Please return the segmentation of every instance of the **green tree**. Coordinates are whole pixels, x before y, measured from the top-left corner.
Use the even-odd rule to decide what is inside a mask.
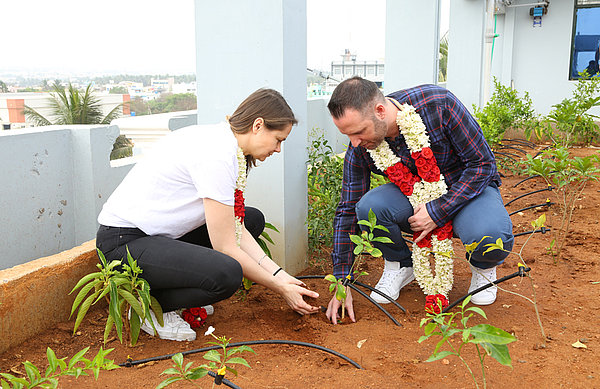
[[[148,102],[150,111],[154,114],[190,110],[196,109],[197,105],[197,100],[195,95],[191,93],[184,93],[180,94],[162,94],[160,98]]]
[[[65,89],[56,80],[52,87],[51,97],[48,99],[49,103],[49,107],[52,111],[50,118],[47,118],[29,106],[25,106],[24,113],[28,120],[38,126],[52,125],[77,124],[108,124],[121,115],[122,103],[117,105],[106,115],[103,114],[102,105],[98,97],[94,95],[91,82],[86,88],[84,92],[80,91],[71,84]]]
[[[109,93],[112,94],[127,94],[129,93],[127,88],[123,86],[118,86],[112,88]]]
[[[8,93],[8,88],[6,84],[2,81],[0,79],[0,93]]]
[[[447,79],[447,74],[448,52],[448,33],[446,33],[440,41],[439,48],[439,71],[438,82],[445,82]]]

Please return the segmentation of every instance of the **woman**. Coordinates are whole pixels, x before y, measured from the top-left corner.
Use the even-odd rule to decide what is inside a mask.
[[[255,240],[264,227],[264,217],[258,210],[244,207],[242,194],[245,184],[247,168],[281,150],[281,145],[297,122],[292,111],[282,96],[276,90],[260,89],[245,99],[226,122],[214,125],[197,125],[181,129],[170,134],[157,143],[148,156],[136,164],[107,201],[98,218],[97,248],[110,260],[125,258],[126,246],[143,270],[142,276],[150,285],[152,294],[160,303],[165,313],[163,317],[164,326],[156,326],[159,338],[175,340],[194,340],[197,333],[177,314],[176,309],[205,306],[230,297],[239,287],[243,276],[280,294],[292,309],[301,314],[315,313],[319,308],[308,305],[302,296],[318,297],[317,293],[306,289],[303,283],[288,274],[266,256]],[[152,327],[146,321],[141,328],[153,336]]]

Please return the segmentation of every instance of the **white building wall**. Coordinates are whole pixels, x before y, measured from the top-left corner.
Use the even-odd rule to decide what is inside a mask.
[[[384,89],[386,94],[402,89],[422,84],[437,84],[438,74],[439,26],[440,0],[417,1],[413,0],[387,0],[386,5],[386,29]]]
[[[198,109],[198,124],[222,122],[249,94],[261,87],[273,88],[282,93],[293,110],[299,122],[283,145],[282,153],[273,156],[249,173],[246,202],[262,210],[267,220],[279,228],[281,233],[270,233],[276,244],[272,250],[275,260],[290,273],[295,273],[306,266],[307,232],[305,225],[307,211],[306,184],[307,135],[306,124],[307,113],[306,84],[306,0],[262,0],[259,7],[256,2],[244,0],[231,0],[219,2],[204,0],[196,0],[196,30]]]

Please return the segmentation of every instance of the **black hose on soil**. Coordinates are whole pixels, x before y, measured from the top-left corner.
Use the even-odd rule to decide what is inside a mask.
[[[246,345],[277,344],[286,344],[302,346],[313,348],[329,353],[338,357],[353,365],[355,367],[359,369],[363,369],[360,365],[348,357],[338,352],[328,348],[311,343],[289,340],[257,340],[253,341],[246,341],[231,343],[227,347],[236,347]],[[118,365],[121,367],[130,367],[139,364],[168,359],[177,354],[178,353],[169,354],[140,360],[129,360],[124,363]],[[223,348],[219,345],[179,352],[183,355],[186,355],[208,351]]]
[[[555,204],[554,202],[546,201],[546,202],[539,204],[534,205],[526,207],[508,214],[511,216],[516,213],[527,210],[540,207],[545,206],[549,207]]]
[[[554,186],[548,186],[548,187],[541,189],[529,192],[521,195],[504,204],[505,207],[509,205],[515,201],[532,194],[539,193],[545,191],[551,191],[556,188],[552,187]]]
[[[368,300],[372,303],[384,313],[391,320],[398,326],[402,326],[393,316],[378,303],[375,301],[368,295],[359,289],[354,285],[350,283],[351,284],[348,284],[349,287],[357,292]]]
[[[529,235],[535,233],[540,233],[544,234],[552,230],[550,228],[542,227],[541,227],[541,229],[532,231],[523,232],[516,234],[512,235],[515,237],[526,235]]]
[[[518,139],[504,138],[506,139],[502,139],[501,143],[506,142],[511,143],[515,143],[523,145],[530,148],[534,148],[536,147],[535,143],[532,142],[527,140],[522,139]]]
[[[455,306],[460,303],[469,296],[475,294],[488,288],[506,281],[518,276],[524,277],[526,272],[528,272],[532,269],[528,267],[519,266],[519,270],[512,274],[501,278],[495,281],[496,282],[489,283],[479,288],[472,291],[472,292],[468,293],[445,308],[442,312],[445,313]]]

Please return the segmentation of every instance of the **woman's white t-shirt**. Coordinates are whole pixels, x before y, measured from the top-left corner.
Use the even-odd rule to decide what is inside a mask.
[[[234,205],[234,194],[238,172],[237,155],[237,141],[228,124],[224,122],[216,125],[195,125],[180,129],[166,136],[156,143],[149,154],[136,164],[106,202],[98,218],[98,222],[103,225],[117,227],[133,227],[138,228],[148,235],[160,235],[176,239],[206,223],[203,198],[210,198],[226,205]]]

